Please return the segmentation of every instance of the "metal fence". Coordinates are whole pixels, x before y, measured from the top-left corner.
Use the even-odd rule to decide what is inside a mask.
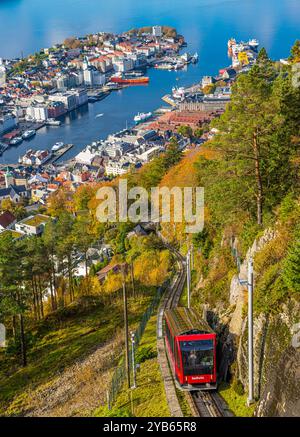
[[[114,372],[111,381],[110,386],[107,392],[107,400],[108,408],[111,409],[111,407],[114,403],[116,399],[118,394],[122,388],[126,377],[126,365],[125,358],[123,357]],[[159,287],[155,296],[148,307],[143,315],[139,325],[135,332],[135,346],[137,347],[139,344],[145,329],[146,325],[150,318],[153,314],[155,309],[157,308],[161,298],[168,285],[168,281]],[[132,366],[132,358],[130,353],[129,361],[131,369]]]

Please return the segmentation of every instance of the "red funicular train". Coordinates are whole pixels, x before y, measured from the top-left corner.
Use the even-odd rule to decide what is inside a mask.
[[[170,363],[177,385],[180,389],[187,390],[205,390],[216,389],[217,384],[216,365],[216,335],[209,326],[206,321],[202,320],[195,310],[182,307],[177,308],[165,311],[165,339]]]

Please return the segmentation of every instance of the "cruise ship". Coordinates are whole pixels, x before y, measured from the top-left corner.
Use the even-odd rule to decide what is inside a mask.
[[[23,133],[22,137],[24,140],[32,138],[35,134],[36,136],[36,131],[34,130],[27,130]]]

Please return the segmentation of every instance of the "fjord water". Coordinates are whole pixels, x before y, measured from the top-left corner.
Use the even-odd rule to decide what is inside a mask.
[[[80,151],[84,145],[125,127],[127,122],[132,123],[133,116],[140,111],[151,111],[162,105],[161,97],[170,91],[172,87],[195,83],[204,75],[217,73],[220,68],[228,65],[227,48],[227,40],[231,37],[241,40],[258,37],[262,46],[266,48],[273,59],[288,57],[290,48],[296,39],[300,39],[300,0],[97,0],[52,0],[48,2],[39,0],[0,0],[0,57],[7,58],[19,57],[22,51],[25,55],[64,40],[67,36],[79,36],[89,33],[101,31],[120,32],[136,27],[157,24],[174,26],[185,37],[188,44],[187,50],[192,52],[199,51],[199,64],[189,67],[187,71],[175,72],[149,70],[150,82],[149,86],[131,87],[111,94],[108,98],[95,104],[86,106],[68,115],[61,127],[42,128],[31,141],[23,142],[18,148],[10,148],[0,159],[1,163],[14,163],[28,148],[37,149],[50,148],[57,140],[76,145],[64,158],[71,157]],[[103,117],[95,118],[98,113],[104,113]]]

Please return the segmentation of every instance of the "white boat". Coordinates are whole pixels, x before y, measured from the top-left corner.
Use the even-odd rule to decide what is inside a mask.
[[[99,118],[103,116],[105,114],[102,113],[100,113],[96,115],[95,118]]]
[[[160,64],[156,64],[154,68],[157,69],[162,70],[166,70],[170,71],[174,69],[175,67],[175,65],[171,63],[162,63]]]
[[[183,87],[178,87],[180,88],[174,87],[173,86],[172,91],[173,96],[175,99],[179,99],[182,100],[184,98],[185,94],[185,88]]]
[[[9,144],[12,145],[17,145],[21,143],[22,143],[23,139],[22,137],[16,137],[12,139]]]
[[[189,53],[183,53],[185,54],[181,55],[181,58],[183,61],[184,62],[187,64],[187,63],[191,62],[192,57],[191,56]]]
[[[197,63],[199,58],[199,56],[197,52],[195,52],[195,53],[192,57],[192,61],[193,63]]]
[[[59,126],[61,125],[61,121],[53,119],[54,118],[49,118],[47,121],[47,125],[52,126]]]
[[[36,131],[34,130],[27,130],[23,133],[22,137],[24,140],[32,138],[36,133]]]
[[[64,145],[64,143],[62,142],[58,142],[56,143],[55,143],[51,150],[53,152],[55,152],[61,149]]]
[[[256,39],[253,39],[249,40],[248,44],[250,47],[257,48],[259,45],[259,41]]]
[[[138,113],[134,118],[135,123],[139,123],[145,121],[151,117],[152,116],[152,112],[147,112],[149,113]]]

